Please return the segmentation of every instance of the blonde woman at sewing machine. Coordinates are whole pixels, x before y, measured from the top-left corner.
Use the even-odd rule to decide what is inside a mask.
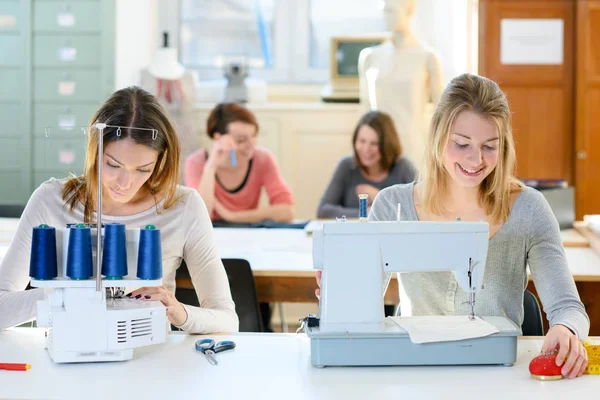
[[[61,179],[51,179],[40,185],[32,195],[21,217],[16,235],[0,265],[0,330],[35,318],[36,302],[45,298],[43,289],[24,290],[29,280],[29,265],[33,227],[43,223],[60,229],[69,223],[95,222],[98,164],[102,169],[102,222],[124,222],[128,228],[141,228],[151,223],[161,230],[164,286],[140,288],[130,293],[130,297],[143,301],[158,300],[165,305],[169,321],[183,330],[194,333],[231,332],[238,330],[238,321],[224,268],[216,250],[211,222],[205,205],[196,190],[178,186],[180,149],[177,133],[163,108],[153,96],[142,89],[133,87],[118,91],[99,108],[92,120],[116,126],[157,129],[155,136],[151,130],[105,128],[103,137],[104,151],[98,158],[98,129],[90,129],[83,176]],[[174,297],[176,269],[181,265],[182,258],[186,261],[201,307],[184,306]]]
[[[523,297],[528,280],[527,269],[528,264],[550,326],[541,351],[548,352],[558,349],[557,364],[562,366],[562,375],[572,378],[582,375],[587,364],[587,354],[580,341],[588,337],[589,319],[581,302],[566,260],[557,221],[544,197],[537,190],[523,186],[514,178],[515,152],[511,129],[511,113],[505,96],[494,81],[466,73],[453,79],[442,94],[432,119],[424,165],[417,183],[395,185],[380,191],[370,210],[369,221],[397,220],[397,204],[401,204],[401,219],[412,221],[478,221],[483,220],[489,223],[489,242],[484,280],[484,289],[478,292],[475,310],[478,315],[506,316],[521,327],[523,320]],[[468,294],[459,287],[450,271],[399,274],[401,315],[469,315]]]

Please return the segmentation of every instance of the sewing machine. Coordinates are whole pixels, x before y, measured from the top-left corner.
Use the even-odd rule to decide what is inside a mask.
[[[68,270],[69,266],[77,268],[83,263],[74,263],[67,258],[74,250],[69,248],[70,236],[72,231],[70,227],[56,227],[51,241],[45,241],[42,248],[32,243],[32,252],[37,252],[36,257],[51,255],[42,265],[53,265],[40,273],[46,277],[32,276],[31,287],[46,288],[45,299],[37,302],[37,325],[46,329],[46,347],[53,361],[59,363],[120,361],[132,359],[134,348],[165,342],[168,326],[165,306],[159,301],[144,301],[123,296],[125,289],[162,285],[162,262],[155,267],[158,279],[140,279],[137,272],[141,265],[147,265],[148,253],[139,253],[141,229],[125,229],[122,245],[126,248],[127,272],[124,276],[113,278],[102,277],[102,251],[106,228],[102,223],[101,214],[97,214],[97,224],[90,227],[90,241],[83,244],[91,254],[91,277],[82,279],[71,279]],[[102,140],[105,124],[96,123],[96,127],[100,130],[99,150],[103,148]],[[97,205],[102,209],[102,195],[99,189]],[[151,257],[160,258],[162,251],[152,252]],[[102,182],[102,168],[98,168],[98,182]],[[160,240],[152,248],[159,250]],[[98,235],[97,226],[103,227]],[[145,227],[149,230],[155,227]]]
[[[424,365],[497,364],[511,365],[515,362],[517,338],[522,332],[508,317],[475,316],[475,301],[477,292],[482,289],[488,242],[488,224],[484,222],[418,222],[414,221],[370,222],[324,222],[322,228],[313,231],[313,258],[314,268],[322,271],[319,318],[308,319],[304,329],[311,341],[311,361],[314,366]],[[497,334],[461,340],[413,344],[407,331],[393,320],[412,317],[385,318],[383,297],[387,284],[386,275],[394,272],[441,271],[452,271],[459,286],[469,293],[471,315],[464,317],[473,320],[480,318],[497,328]]]

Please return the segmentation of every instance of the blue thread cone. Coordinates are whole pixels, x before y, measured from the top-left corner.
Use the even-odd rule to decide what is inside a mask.
[[[91,237],[91,231],[89,227],[83,224],[79,224],[70,228],[67,258],[67,276],[72,279],[79,280],[88,279],[93,276],[92,252]]]
[[[149,280],[153,280],[162,278],[162,254],[160,230],[156,229],[153,225],[149,225],[140,230],[140,237],[138,254],[137,277],[140,279]]]
[[[56,232],[55,228],[42,223],[39,227],[33,227],[30,257],[30,269],[29,276],[34,279],[43,280],[50,280],[57,277],[57,260],[56,237]]]
[[[119,223],[105,224],[104,233],[102,267],[101,273],[108,279],[121,279],[128,274],[126,243],[126,225]]]

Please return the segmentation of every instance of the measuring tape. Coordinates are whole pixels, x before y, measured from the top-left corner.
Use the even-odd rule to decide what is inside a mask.
[[[588,357],[588,364],[583,374],[595,374],[600,375],[600,345],[596,345],[593,341],[586,340],[582,342],[582,343],[586,349]]]

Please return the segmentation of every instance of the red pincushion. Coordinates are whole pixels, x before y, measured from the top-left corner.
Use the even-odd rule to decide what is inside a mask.
[[[552,354],[540,355],[536,357],[531,361],[529,366],[529,370],[532,376],[537,379],[546,380],[553,380],[562,379],[561,366],[556,366],[556,359],[557,353]]]

